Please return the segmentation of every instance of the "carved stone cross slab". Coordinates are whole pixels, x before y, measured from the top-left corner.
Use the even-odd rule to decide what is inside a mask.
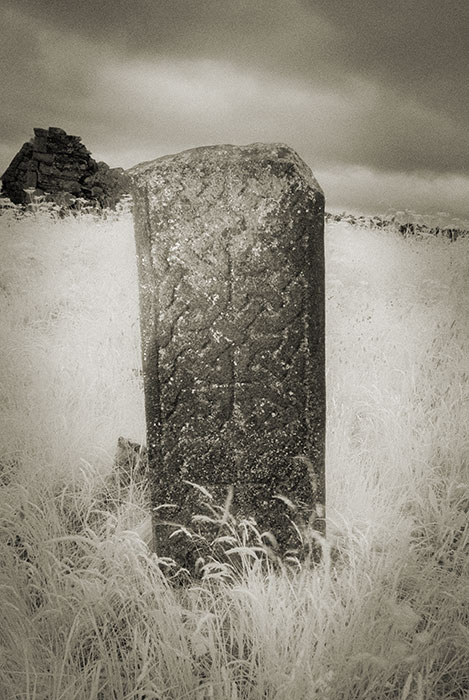
[[[280,144],[255,144],[247,146],[217,146],[198,148],[137,165],[128,172],[133,183],[135,232],[139,273],[142,343],[149,466],[152,494],[155,549],[160,556],[170,556],[189,567],[193,564],[190,543],[180,536],[169,539],[178,522],[187,526],[198,509],[196,490],[185,482],[198,483],[222,495],[230,484],[234,486],[233,508],[242,515],[254,515],[261,529],[271,529],[283,550],[296,543],[285,502],[275,497],[281,494],[297,505],[304,521],[317,517],[316,505],[324,505],[325,381],[324,318],[324,195],[308,167],[291,148]]]

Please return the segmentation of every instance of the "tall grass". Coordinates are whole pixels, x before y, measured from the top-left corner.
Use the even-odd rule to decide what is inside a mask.
[[[144,439],[144,423],[141,389],[139,381],[140,354],[138,339],[138,291],[129,214],[102,219],[91,214],[64,219],[49,216],[46,208],[37,213],[19,219],[11,212],[0,217],[2,252],[0,279],[2,355],[2,400],[0,406],[0,420],[5,442],[2,446],[2,458],[16,461],[26,467],[28,475],[35,465],[49,464],[54,473],[74,474],[86,462],[101,467],[111,462],[116,446],[115,430]]]
[[[327,227],[328,535],[322,562],[314,567],[273,567],[253,550],[245,550],[240,569],[212,561],[202,580],[186,588],[173,587],[167,567],[148,551],[148,507],[145,494],[135,483],[113,503],[101,498],[120,435],[144,441],[143,399],[140,372],[137,282],[131,217],[126,209],[104,219],[88,214],[61,219],[40,209],[22,218],[13,210],[1,214],[0,303],[1,307],[0,498],[0,698],[37,700],[180,699],[261,700],[437,699],[469,697],[468,463],[469,336],[469,250],[467,240],[403,239],[393,232],[353,228],[340,221]],[[231,544],[241,546],[244,523],[232,523]]]

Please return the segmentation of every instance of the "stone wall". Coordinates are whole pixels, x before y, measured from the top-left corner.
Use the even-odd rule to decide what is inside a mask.
[[[16,204],[25,204],[31,202],[31,196],[45,195],[48,200],[56,202],[62,206],[71,207],[78,197],[102,207],[114,207],[121,197],[129,191],[129,181],[123,170],[119,168],[111,169],[105,162],[96,162],[78,136],[67,135],[64,130],[56,127],[49,127],[49,129],[34,128],[34,138],[24,144],[12,161],[2,177],[2,193],[7,196]],[[34,190],[30,194],[25,190]]]

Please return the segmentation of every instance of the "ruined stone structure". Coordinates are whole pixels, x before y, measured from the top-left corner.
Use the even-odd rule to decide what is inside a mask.
[[[298,507],[296,514],[320,530],[325,498],[324,473],[325,405],[323,194],[307,165],[287,145],[255,144],[246,147],[218,146],[199,148],[138,165],[128,171],[133,183],[135,229],[139,269],[141,320],[149,468],[154,514],[154,542],[159,556],[171,556],[191,569],[194,562],[194,546],[183,534],[170,537],[179,523],[189,526],[192,515],[200,511],[198,491],[187,482],[203,485],[222,503],[230,486],[234,487],[233,509],[240,515],[254,515],[261,530],[272,530],[282,551],[299,543],[290,521],[292,511],[277,495],[285,496]]]
[[[129,189],[128,179],[121,168],[112,169],[103,162],[96,162],[82,143],[80,137],[68,135],[63,129],[52,127],[48,129],[34,128],[34,139],[24,144],[2,176],[2,193],[6,195],[16,204],[26,204],[32,200],[26,189],[34,189],[33,196],[47,195],[47,199],[66,207],[72,206],[76,199],[80,198],[103,207],[113,207]]]

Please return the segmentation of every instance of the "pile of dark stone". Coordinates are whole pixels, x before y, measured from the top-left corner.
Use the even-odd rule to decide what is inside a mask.
[[[343,213],[341,214],[334,214],[325,212],[325,219],[326,223],[337,222],[344,222],[353,226],[396,231],[405,237],[419,237],[431,236],[447,238],[454,242],[460,237],[469,237],[469,231],[461,228],[437,226],[431,227],[422,223],[406,222],[402,223],[394,218],[386,219],[376,215],[371,217]]]
[[[77,208],[77,202],[86,203],[103,208],[113,208],[122,197],[129,192],[129,181],[122,168],[110,168],[105,162],[96,162],[91,156],[90,152],[81,142],[81,137],[68,135],[62,128],[51,127],[47,129],[35,128],[33,138],[22,146],[2,176],[2,194],[7,196],[14,204],[28,204],[36,197],[42,197],[65,208]]]
[[[418,236],[433,235],[433,236],[449,238],[452,242],[456,241],[459,237],[467,236],[468,232],[462,229],[436,226],[437,227],[429,227],[419,223],[407,222],[399,225],[399,231],[404,237],[411,236]]]

